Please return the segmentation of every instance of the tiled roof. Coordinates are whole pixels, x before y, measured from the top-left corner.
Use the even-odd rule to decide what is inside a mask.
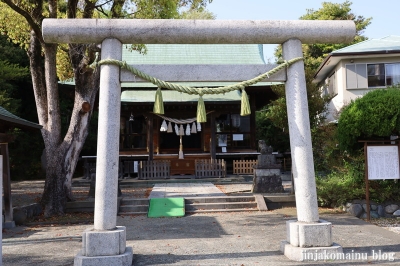
[[[124,45],[122,58],[129,64],[232,64],[236,65],[241,64],[265,64],[262,45],[254,44],[180,44],[147,44],[147,54],[140,54],[135,51],[129,51],[129,45]]]
[[[332,52],[332,55],[338,54],[351,53],[364,53],[368,52],[391,51],[400,50],[400,36],[391,35],[378,39],[372,39],[361,42]]]
[[[128,91],[123,91],[121,94],[121,102],[129,102],[150,103],[154,103],[156,90],[130,90]],[[191,95],[183,93],[176,91],[167,90],[163,90],[162,93],[163,98],[163,102],[197,102],[200,97],[197,95]],[[220,94],[211,94],[203,95],[204,102],[216,102],[222,101],[235,102],[241,101],[241,94],[238,90]]]
[[[43,127],[40,125],[21,118],[11,113],[2,107],[0,107],[0,120],[9,122],[15,124],[16,124],[17,127],[20,126],[26,127],[37,128],[39,129]]]

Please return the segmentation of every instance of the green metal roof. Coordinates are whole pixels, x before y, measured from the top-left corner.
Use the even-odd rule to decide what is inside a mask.
[[[6,121],[11,123],[16,124],[17,128],[19,126],[35,128],[39,129],[43,127],[40,125],[21,118],[11,113],[2,107],[0,107],[0,120]]]
[[[385,51],[385,52],[390,51],[399,51],[400,49],[400,36],[391,35],[378,39],[372,39],[361,42],[332,52],[332,55],[338,54],[351,53],[363,53]]]
[[[173,82],[174,84],[178,84],[183,86],[196,87],[206,87],[210,88],[215,87],[220,87],[232,85],[236,84],[238,82]],[[121,87],[124,88],[157,88],[157,86],[149,82],[142,82],[138,83],[130,82],[123,82],[125,83],[121,83]],[[258,83],[251,85],[250,86],[250,87],[255,86],[268,86],[284,84],[281,82],[258,82]],[[65,84],[67,83],[62,83]]]
[[[147,44],[147,54],[140,54],[135,51],[129,51],[130,45],[124,45],[123,49],[122,60],[125,60],[129,64],[232,64],[236,65],[241,64],[265,64],[262,45],[254,44],[180,44]]]
[[[154,103],[156,90],[128,90],[122,92],[121,97],[121,102],[127,102],[150,103]],[[163,98],[163,102],[168,103],[168,102],[172,103],[183,102],[197,102],[200,96],[196,95],[191,95],[175,91],[167,90],[163,90],[162,93]],[[219,101],[232,102],[241,101],[241,93],[238,91],[232,91],[224,94],[203,95],[204,102],[212,102]]]

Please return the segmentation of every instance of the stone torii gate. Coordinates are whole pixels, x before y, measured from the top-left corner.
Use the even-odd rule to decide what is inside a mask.
[[[122,59],[122,44],[255,44],[283,44],[283,56],[285,60],[303,56],[301,43],[350,43],[357,32],[353,21],[316,21],[246,20],[166,20],[114,19],[44,19],[43,24],[43,37],[47,43],[101,43],[101,59]],[[126,227],[116,225],[118,169],[119,135],[121,80],[123,76],[118,66],[110,65],[101,65],[100,84],[96,183],[94,227],[83,232],[83,248],[75,258],[75,265],[132,265],[132,247],[126,247]],[[304,68],[304,63],[300,61],[287,68],[286,87],[286,96],[293,170],[296,191],[297,220],[287,221],[287,239],[281,242],[281,251],[292,260],[303,260],[304,253],[310,252],[333,253],[342,251],[340,246],[332,242],[331,223],[319,219],[308,109]],[[248,70],[246,66],[240,70],[252,78],[268,70]],[[213,71],[208,72],[215,80],[222,78],[217,66],[213,66]],[[157,68],[153,68],[150,74],[157,77]],[[168,68],[167,72],[174,73],[174,69]],[[227,79],[238,74],[233,72]],[[201,66],[202,70],[208,66]]]

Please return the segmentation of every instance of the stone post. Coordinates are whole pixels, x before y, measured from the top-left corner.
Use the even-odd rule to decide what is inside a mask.
[[[342,247],[332,242],[331,223],[319,219],[314,168],[307,96],[304,66],[304,62],[300,61],[290,66],[287,71],[286,94],[286,98],[290,138],[293,177],[294,178],[297,216],[297,220],[291,220],[286,222],[287,232],[287,240],[281,242],[281,250],[289,259],[300,261],[307,260],[307,254],[312,252],[315,257],[317,253],[328,254],[342,252]],[[294,58],[303,56],[302,49],[302,43],[297,39],[291,39],[283,43],[283,59],[288,60]]]
[[[293,174],[296,190],[296,197],[297,217],[299,221],[306,222],[317,222],[319,219],[313,158],[311,136],[309,117],[307,94],[305,77],[304,64],[301,60],[290,66],[287,70],[287,80],[285,88],[286,92],[287,112],[288,116]],[[296,39],[291,39],[283,44],[283,59],[288,60],[298,57],[303,57],[302,49],[302,45],[300,41]]]
[[[83,233],[82,250],[75,258],[74,265],[115,265],[128,266],[132,265],[132,247],[126,247],[126,228],[123,226],[116,226],[117,212],[118,179],[119,169],[119,145],[120,101],[121,87],[119,79],[120,69],[118,66],[110,65],[102,65],[100,75],[99,109],[96,174],[95,202],[94,221],[94,228],[89,228]],[[101,59],[111,59],[122,60],[122,45],[120,41],[116,39],[106,39],[102,42]]]

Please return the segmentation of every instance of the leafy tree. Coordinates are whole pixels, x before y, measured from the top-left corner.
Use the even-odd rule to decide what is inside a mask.
[[[359,149],[357,139],[384,138],[388,139],[390,135],[400,135],[400,86],[390,88],[374,90],[369,92],[361,98],[358,98],[346,106],[344,108],[338,120],[338,138],[340,148],[349,152],[353,152]]]
[[[363,41],[367,38],[362,35],[363,31],[371,22],[371,18],[366,18],[358,16],[351,12],[351,2],[347,1],[341,4],[327,2],[323,2],[321,8],[317,10],[308,9],[306,14],[299,18],[303,20],[351,20],[355,21],[357,32],[352,44],[303,44],[303,51],[306,79],[306,84],[309,112],[310,125],[312,133],[313,142],[322,140],[322,135],[327,133],[322,131],[319,127],[325,120],[327,109],[327,103],[331,100],[334,95],[330,95],[321,97],[321,91],[317,84],[312,83],[313,78],[316,70],[328,54],[333,51],[358,42]],[[284,86],[277,86],[272,88],[274,92],[278,95],[278,98],[265,107],[266,117],[271,121],[273,125],[284,130],[288,131],[287,116],[287,111]],[[278,63],[282,61],[282,47],[278,46],[275,51],[275,55]],[[321,149],[318,150],[314,149],[315,158],[321,155]]]
[[[17,45],[10,43],[5,36],[0,35],[0,105],[12,113],[30,121],[37,121],[37,113],[31,111],[35,109],[31,81],[30,83],[29,62],[26,52]],[[40,158],[43,148],[43,142],[39,131],[37,130],[27,132],[19,129],[15,129],[8,133],[13,134],[17,139],[13,142],[9,143],[10,165],[11,178],[14,180],[23,178],[26,179],[37,178],[42,175],[42,171],[40,163]],[[29,149],[29,153],[25,152]]]
[[[178,18],[179,10],[185,8],[190,10],[203,7],[212,0],[168,0],[148,1],[142,0],[122,1],[118,0],[110,1],[79,1],[75,0],[59,1],[24,0],[20,1],[10,0],[0,0],[0,32],[7,35],[11,40],[27,50],[39,122],[43,127],[41,132],[45,145],[46,167],[46,177],[45,186],[41,202],[45,207],[45,216],[63,214],[67,199],[72,200],[71,185],[72,177],[82,148],[88,134],[89,123],[93,114],[94,101],[99,87],[99,71],[94,71],[88,67],[99,50],[95,44],[74,44],[62,45],[45,43],[41,31],[42,22],[44,18],[125,18]],[[58,79],[59,78],[75,78],[74,101],[68,126],[64,131],[61,122],[63,117],[60,111],[60,96],[58,88]],[[81,111],[83,103],[89,103],[91,107],[89,112]],[[68,72],[68,68],[73,70]]]
[[[302,20],[353,20],[356,26],[356,35],[352,43],[340,44],[309,44],[303,45],[303,50],[305,59],[305,63],[310,70],[314,72],[319,66],[327,55],[335,50],[337,50],[356,43],[361,42],[367,39],[366,37],[362,35],[367,26],[371,23],[372,18],[365,18],[362,16],[358,16],[351,12],[351,8],[352,2],[346,1],[341,4],[337,3],[326,2],[322,2],[322,8],[317,10],[311,9],[307,9],[307,13],[299,18]]]
[[[29,71],[27,67],[26,60],[26,54],[24,59],[24,54],[22,50],[14,46],[7,42],[7,38],[0,35],[0,106],[15,114],[19,111],[20,101],[14,97],[19,84],[29,76]]]

